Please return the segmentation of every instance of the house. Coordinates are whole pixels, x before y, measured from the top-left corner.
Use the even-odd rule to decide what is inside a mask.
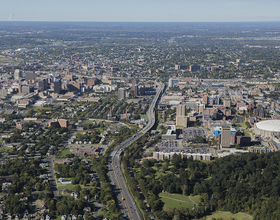
[[[23,220],[28,220],[28,214],[26,213],[24,213],[23,218]]]
[[[85,207],[83,210],[84,214],[86,212],[90,213],[91,211],[91,207]]]
[[[44,163],[40,163],[42,164],[39,164],[39,168],[45,168],[46,167]]]
[[[40,178],[48,178],[47,175],[48,174],[43,174],[38,177]]]
[[[19,220],[20,218],[20,214],[16,214],[15,216],[15,220]]]
[[[10,182],[4,182],[6,183],[2,183],[2,192],[8,192],[8,190],[12,183]]]
[[[76,199],[79,198],[79,193],[73,192],[72,191],[71,196],[72,196]]]
[[[58,181],[62,184],[71,184],[72,182],[71,178],[70,180],[65,180],[65,178],[59,178]]]
[[[62,192],[63,195],[68,194],[72,193],[71,192],[71,190],[67,189],[63,189]]]

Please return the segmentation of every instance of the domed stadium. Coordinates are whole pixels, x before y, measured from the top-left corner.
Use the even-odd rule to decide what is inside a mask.
[[[267,121],[262,121],[255,124],[254,129],[255,135],[259,135],[263,138],[269,137],[280,136],[280,120],[265,120]]]

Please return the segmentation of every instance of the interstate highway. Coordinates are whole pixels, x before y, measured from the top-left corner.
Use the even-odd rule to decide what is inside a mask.
[[[152,128],[155,123],[155,108],[158,100],[160,96],[163,92],[165,87],[162,83],[157,89],[156,95],[153,99],[147,112],[148,122],[145,128],[126,140],[118,146],[111,152],[108,162],[109,173],[111,180],[111,184],[113,184],[116,195],[122,215],[127,219],[136,220],[142,220],[139,214],[138,209],[131,194],[126,185],[120,166],[119,156],[120,156],[124,148],[128,147],[130,145],[145,134],[148,131]]]

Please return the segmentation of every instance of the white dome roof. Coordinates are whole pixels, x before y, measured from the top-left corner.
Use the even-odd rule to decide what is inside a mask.
[[[280,120],[265,120],[267,121],[262,121],[255,124],[255,125],[258,129],[267,131],[276,132],[280,132]]]

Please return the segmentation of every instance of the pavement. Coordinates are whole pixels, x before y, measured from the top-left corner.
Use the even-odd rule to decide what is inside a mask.
[[[122,214],[125,219],[137,220],[141,219],[138,208],[129,190],[126,185],[124,177],[121,170],[120,165],[119,157],[122,153],[123,149],[129,146],[134,142],[141,137],[152,128],[155,123],[155,107],[160,96],[164,90],[164,86],[160,85],[157,90],[157,92],[147,112],[148,119],[148,123],[146,127],[142,129],[142,130],[123,142],[112,151],[108,160],[108,167],[112,185],[118,201],[120,210]]]
[[[49,165],[50,177],[50,182],[52,185],[52,190],[54,194],[54,199],[57,199],[58,195],[58,190],[56,181],[54,173],[54,156],[50,156],[52,157],[47,160],[47,161]]]

